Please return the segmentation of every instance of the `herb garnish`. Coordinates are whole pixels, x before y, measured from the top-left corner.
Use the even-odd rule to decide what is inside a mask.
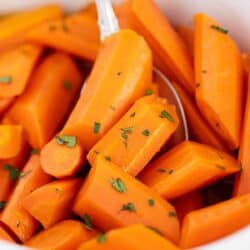
[[[93,132],[96,134],[99,133],[101,126],[102,125],[98,122],[94,122]]]
[[[210,27],[215,30],[220,32],[224,34],[228,34],[228,30],[216,25],[211,25]]]
[[[227,168],[224,166],[216,164],[218,165],[215,166],[221,170],[225,170]]]
[[[113,188],[114,189],[118,192],[122,193],[126,193],[127,191],[127,189],[124,183],[121,178],[115,178],[117,179],[112,178],[110,181],[111,184]]]
[[[144,129],[146,130],[142,131],[142,134],[145,136],[149,136],[150,135],[150,131],[148,129]]]
[[[36,148],[30,150],[30,155],[39,154],[40,153],[40,149],[34,149]]]
[[[6,203],[6,201],[0,201],[0,210],[1,210],[5,207]]]
[[[70,148],[75,147],[77,143],[77,138],[76,136],[64,135],[57,135],[59,136],[55,136],[55,139],[57,143],[61,145],[65,145]]]
[[[160,168],[156,170],[158,171],[156,172],[161,172],[162,173],[166,172],[166,169]]]
[[[149,88],[145,90],[145,95],[148,96],[152,95],[153,94],[153,90]]]
[[[67,90],[71,90],[72,89],[72,85],[70,81],[66,80],[64,80],[63,83],[64,88]]]
[[[110,161],[111,161],[111,157],[109,156],[105,156],[105,160]]]
[[[10,180],[14,181],[18,179],[20,175],[20,170],[17,168],[9,164],[4,164],[3,167],[3,169],[9,172],[9,176]]]
[[[121,211],[137,212],[136,211],[136,209],[134,203],[130,202],[128,203],[123,205],[121,209]]]
[[[132,112],[134,113],[131,113],[130,117],[135,117],[136,113],[137,112]]]
[[[133,127],[128,127],[126,128],[121,128],[121,137],[123,138],[123,142],[125,146],[126,147],[127,147],[128,135],[129,133],[130,135],[133,131]]]
[[[84,214],[82,218],[83,218],[83,222],[85,226],[88,230],[93,230],[93,224],[91,219],[88,214]]]
[[[168,214],[169,217],[177,217],[177,215],[174,211],[170,211]]]
[[[97,238],[97,242],[100,244],[102,244],[106,242],[107,238],[106,234],[102,233],[98,235]]]
[[[170,121],[171,122],[175,121],[174,120],[172,116],[169,114],[171,113],[169,113],[165,110],[163,110],[160,115],[161,118],[164,118]]]
[[[149,199],[148,202],[149,206],[153,207],[155,205],[155,201],[153,199]]]
[[[0,83],[8,84],[12,82],[12,77],[10,76],[0,76]]]

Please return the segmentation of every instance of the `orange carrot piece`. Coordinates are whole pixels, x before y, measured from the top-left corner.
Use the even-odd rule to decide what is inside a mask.
[[[178,35],[165,16],[156,5],[152,0],[145,1],[143,0],[130,0],[130,4],[132,21],[136,30],[143,35],[150,45],[153,51],[156,58],[155,62],[157,67],[161,69],[166,75],[170,73],[169,77],[179,82],[191,93],[195,93],[194,74],[192,64],[191,56],[189,55],[189,51],[181,37]]]
[[[13,97],[22,94],[27,85],[32,72],[43,50],[42,46],[34,44],[26,43],[21,45],[16,48],[6,51],[0,55],[0,97]]]
[[[96,232],[94,231],[87,230],[81,222],[73,220],[66,220],[61,222],[46,230],[42,231],[36,235],[31,238],[30,240],[25,243],[26,246],[31,247],[36,249],[51,250],[70,250],[77,249],[78,246],[84,242],[89,240],[96,235]]]
[[[196,140],[201,143],[203,143],[211,146],[220,150],[225,151],[227,152],[228,150],[221,140],[215,132],[209,125],[204,118],[196,105],[195,101],[192,98],[182,87],[175,83],[172,83],[180,98],[182,102],[187,120],[190,132],[194,138]]]
[[[238,158],[242,165],[242,172],[238,175],[237,175],[234,186],[234,195],[239,195],[243,194],[248,193],[250,192],[250,157],[249,153],[250,143],[249,137],[250,139],[250,75],[249,75],[247,91],[246,103],[245,112],[242,130],[240,147],[239,151],[239,155]]]
[[[77,13],[65,18],[65,17],[49,22],[43,24],[35,27],[26,34],[26,39],[33,42],[37,42],[50,47],[68,52],[80,57],[86,59],[93,61],[95,60],[99,49],[100,42],[100,38],[98,25],[96,19],[87,15]]]
[[[174,242],[178,242],[179,238],[179,224],[174,207],[162,198],[155,192],[150,189],[131,176],[126,173],[117,167],[116,165],[99,155],[96,160],[90,171],[90,173],[77,196],[73,207],[73,211],[80,216],[86,216],[90,218],[97,227],[105,231],[134,224],[141,223],[159,230],[162,234]]]
[[[138,174],[161,148],[175,131],[177,129],[179,121],[176,113],[175,106],[167,104],[165,99],[160,98],[153,96],[147,96],[138,100],[131,108],[120,120],[88,153],[87,158],[92,165],[99,153],[114,163],[126,172],[134,176]]]
[[[10,241],[11,242],[16,242],[14,240],[2,226],[0,226],[0,240]]]
[[[250,221],[249,210],[250,212],[250,194],[246,194],[241,196],[233,198],[224,202],[219,203],[199,210],[194,211],[190,213],[184,218],[182,230],[181,245],[184,248],[188,248],[200,245],[215,240],[233,232],[245,226],[249,225]]]
[[[61,180],[52,182],[37,189],[26,197],[22,202],[23,207],[37,220],[42,224],[45,229],[49,228],[58,222],[69,217],[73,200],[80,185],[80,179],[69,179],[65,180]]]
[[[179,35],[185,42],[189,50],[190,55],[193,55],[194,49],[194,33],[192,28],[188,26],[180,25],[176,27],[176,30]]]
[[[2,116],[6,111],[13,103],[15,99],[14,97],[10,97],[2,98],[0,96],[0,116]]]
[[[172,201],[172,203],[175,208],[177,212],[178,217],[181,223],[186,215],[190,212],[201,208],[204,207],[204,202],[202,193],[200,190],[196,190],[196,191],[191,192],[180,197]]]
[[[25,39],[25,32],[31,28],[41,23],[61,17],[63,14],[63,10],[57,5],[48,5],[29,11],[19,13],[14,15],[10,15],[3,19],[0,23],[0,31],[1,29],[0,38],[0,50],[7,48],[14,45],[22,43]]]
[[[173,199],[204,186],[215,181],[231,174],[239,172],[241,168],[239,163],[230,155],[219,151],[209,146],[189,141],[185,141],[172,149],[150,164],[140,176],[140,178],[144,183],[167,199]]]
[[[240,52],[233,40],[225,33],[226,31],[218,25],[215,20],[204,14],[197,14],[195,17],[195,79],[198,86],[196,89],[196,100],[199,108],[209,124],[212,126],[228,145],[232,149],[238,148],[239,144],[240,130],[243,107],[243,66]]]
[[[68,55],[61,53],[53,53],[46,58],[37,69],[31,79],[31,83],[23,95],[19,97],[8,113],[9,118],[14,121],[14,122],[23,126],[27,136],[27,139],[33,148],[41,148],[46,144],[60,126],[70,111],[83,79],[77,67],[73,61]]]
[[[133,225],[128,227],[120,229],[113,230],[105,234],[100,234],[96,237],[97,238],[82,244],[77,250],[115,250],[119,249],[126,250],[150,250],[154,249],[161,250],[180,250],[180,248],[176,246],[170,241],[164,238],[149,228],[142,225]]]
[[[94,2],[93,2],[91,3],[90,3],[78,12],[82,13],[80,14],[88,15],[96,20],[97,20],[97,13],[96,6]]]
[[[1,124],[0,127],[0,159],[7,159],[12,158],[18,155],[21,150],[22,143],[23,139],[23,130],[22,126],[18,125],[5,125]]]
[[[0,221],[9,227],[16,235],[22,242],[26,241],[34,234],[38,227],[38,223],[22,206],[22,200],[27,196],[34,190],[39,187],[47,183],[51,180],[51,177],[44,173],[41,168],[40,163],[40,155],[33,155],[29,160],[26,165],[23,171],[25,174],[19,181],[5,208],[0,217]]]
[[[244,69],[247,74],[250,74],[250,50],[249,52],[243,53],[242,56]]]
[[[77,136],[76,139],[76,143],[73,147],[69,147],[65,145],[60,145],[57,141],[56,136],[42,149],[41,154],[41,162],[43,170],[47,173],[57,178],[71,177],[75,175],[85,163],[85,153],[82,146],[80,145]]]
[[[128,1],[124,1],[114,6],[114,10],[116,15],[118,19],[119,25],[121,29],[133,29],[133,24],[130,17],[131,13],[130,6]]]

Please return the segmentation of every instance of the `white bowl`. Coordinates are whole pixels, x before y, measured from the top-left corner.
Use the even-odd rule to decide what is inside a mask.
[[[250,50],[250,0],[156,0],[156,1],[166,13],[171,22],[178,24],[182,24],[184,23],[191,24],[193,14],[199,12],[204,12],[213,17],[224,27],[225,27],[229,30],[229,34],[237,41],[243,51]],[[66,10],[76,10],[92,1],[90,0],[21,0],[12,0],[8,1],[4,0],[0,0],[0,14],[3,13],[31,8],[48,3],[57,3],[62,5]],[[248,226],[235,233],[224,238],[198,248],[200,250],[250,250],[250,226]],[[0,250],[20,250],[25,248],[23,248],[0,240]],[[114,2],[118,2],[122,0],[114,0]]]

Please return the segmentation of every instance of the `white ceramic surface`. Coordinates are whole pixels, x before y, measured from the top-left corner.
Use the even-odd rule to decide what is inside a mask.
[[[183,23],[192,24],[192,17],[194,13],[201,12],[205,12],[220,22],[222,26],[227,28],[229,30],[229,34],[236,40],[241,47],[242,50],[250,50],[250,0],[155,0],[165,12],[171,21],[176,24],[179,23]],[[0,0],[0,13],[3,13],[25,9],[41,5],[47,3],[57,3],[62,5],[66,10],[75,10],[92,1],[90,0],[7,0]],[[202,247],[198,248],[201,250],[250,250],[250,226],[249,226],[231,235]],[[0,242],[0,250],[13,250],[24,249],[5,242]],[[64,250],[70,250],[69,248]],[[114,2],[120,1],[118,0]]]

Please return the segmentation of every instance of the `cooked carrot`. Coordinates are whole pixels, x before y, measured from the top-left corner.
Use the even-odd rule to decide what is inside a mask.
[[[179,238],[179,223],[173,206],[162,198],[155,192],[150,189],[131,176],[120,169],[114,164],[100,155],[96,160],[90,171],[90,173],[77,196],[73,207],[73,211],[80,216],[84,216],[83,217],[87,223],[90,219],[92,224],[105,231],[112,229],[139,223],[155,228],[155,230],[159,230],[162,234],[174,242],[178,242]]]
[[[96,5],[93,1],[92,3],[90,3],[78,12],[82,13],[80,14],[88,15],[96,20],[97,20],[97,14]]]
[[[155,96],[159,96],[159,90],[157,82],[156,81],[151,83],[150,83],[148,87],[146,89],[144,93],[145,93],[145,96],[148,96],[154,94]]]
[[[61,178],[74,176],[80,169],[84,165],[85,161],[85,154],[83,148],[80,144],[79,139],[75,136],[69,135],[65,135],[62,134],[57,136],[53,139],[42,149],[41,154],[41,162],[43,170],[47,173],[57,178]],[[68,146],[66,141],[60,144],[60,141],[61,135],[63,139],[64,135],[70,139],[69,140],[73,142],[73,146]]]
[[[16,48],[9,50],[5,52],[0,55],[0,97],[13,97],[22,94],[24,90],[28,83],[29,78],[42,51],[42,47],[39,45],[26,43],[21,45]]]
[[[46,58],[36,70],[31,80],[31,82],[24,94],[19,97],[8,113],[9,118],[14,121],[14,122],[23,126],[27,136],[27,139],[33,148],[40,148],[46,144],[60,126],[70,111],[80,87],[83,79],[79,71],[73,61],[68,55],[61,53],[53,53]]]
[[[165,99],[159,98],[154,96],[149,96],[139,99],[111,130],[89,151],[87,158],[92,165],[99,153],[114,163],[126,172],[134,176],[138,174],[161,148],[175,131],[178,126],[179,121],[176,113],[175,106],[167,104]]]
[[[200,245],[217,239],[233,232],[245,226],[249,225],[250,221],[249,210],[250,212],[250,193],[237,197],[231,199],[199,210],[194,211],[190,213],[184,218],[182,230],[181,245],[184,248],[188,248]]]
[[[196,92],[196,100],[199,108],[209,124],[213,127],[219,136],[221,136],[231,149],[236,149],[239,145],[240,129],[243,107],[243,66],[240,52],[233,40],[226,34],[227,30],[219,26],[217,22],[205,14],[197,14],[195,17],[195,68]]]
[[[22,126],[18,125],[5,125],[1,124],[0,127],[0,159],[7,159],[12,158],[18,155],[21,150],[23,138],[23,130]]]
[[[239,163],[230,155],[203,144],[196,143],[196,142],[187,141],[178,145],[150,164],[140,176],[140,178],[144,183],[167,199],[173,199],[206,185],[231,174],[239,172],[241,168]]]
[[[34,9],[30,11],[18,13],[20,14],[10,15],[3,19],[0,23],[0,31],[1,29],[0,38],[0,50],[20,43],[24,41],[25,39],[24,35],[27,30],[41,23],[61,17],[63,14],[63,10],[57,5],[47,5],[40,8]]]
[[[96,238],[92,240],[82,244],[77,250],[115,250],[119,249],[126,250],[150,250],[154,249],[161,250],[181,250],[176,246],[172,242],[161,236],[156,232],[153,231],[153,230],[142,225],[133,225],[128,227],[120,229],[113,230],[105,234],[99,234]]]
[[[249,74],[250,72],[250,50],[249,52],[243,53],[242,56],[244,69],[247,74]]]
[[[175,89],[178,93],[182,103],[184,109],[188,124],[188,128],[189,128],[191,134],[198,142],[206,144],[223,151],[228,151],[228,150],[221,140],[217,135],[215,132],[209,125],[204,118],[196,105],[195,101],[192,98],[182,87],[177,84],[173,82],[172,83]]]
[[[190,212],[201,208],[204,207],[204,198],[202,193],[200,190],[196,190],[196,191],[191,192],[180,197],[172,201],[172,203],[175,208],[177,212],[178,217],[180,221],[181,222],[182,222],[185,216]]]
[[[249,137],[250,139],[250,74],[249,76],[247,90],[246,104],[244,117],[242,130],[240,147],[239,152],[238,158],[242,165],[242,172],[238,175],[237,175],[234,186],[234,195],[239,195],[243,194],[248,193],[250,192],[250,157],[249,152],[250,142]]]
[[[89,240],[96,235],[97,232],[86,229],[82,222],[72,220],[65,220],[46,230],[39,233],[24,244],[35,249],[48,250],[70,250],[77,249],[78,246],[84,242]]]
[[[47,183],[51,180],[51,177],[44,173],[41,168],[40,163],[40,155],[33,155],[29,160],[25,166],[22,177],[19,181],[14,191],[6,205],[6,206],[0,217],[0,221],[9,227],[16,235],[22,242],[26,241],[34,234],[38,227],[38,223],[22,206],[22,200],[27,196],[34,190],[39,187]]]
[[[62,50],[66,52],[71,53],[77,56],[93,61],[95,60],[97,55],[100,43],[98,26],[96,20],[88,15],[78,14],[74,14],[68,17],[63,17],[57,20],[51,21],[35,27],[26,34],[26,37],[29,41],[38,42],[42,44],[53,48]]]
[[[6,111],[13,103],[15,99],[14,97],[9,97],[1,98],[0,96],[0,116],[2,116]]]
[[[190,55],[193,55],[194,47],[194,33],[192,28],[188,26],[180,25],[176,27],[176,30],[177,32],[180,36],[185,42],[189,50]]]
[[[152,0],[145,1],[143,0],[130,0],[131,15],[133,24],[136,30],[143,35],[150,45],[154,53],[156,66],[162,70],[166,74],[170,73],[169,77],[174,79],[181,83],[190,93],[194,93],[195,89],[193,68],[192,67],[192,61],[188,49],[180,36],[176,32],[170,24],[165,16],[156,5]]]
[[[131,21],[131,16],[130,18],[131,13],[130,6],[128,1],[124,1],[114,6],[114,10],[116,15],[118,19],[119,25],[121,29],[133,29],[133,23]]]
[[[10,241],[11,242],[16,242],[14,240],[2,226],[0,226],[0,240]]]
[[[73,200],[80,185],[80,179],[70,179],[66,180],[61,180],[52,182],[37,189],[26,197],[22,202],[23,207],[37,220],[42,224],[45,229],[52,226],[58,222],[69,217]]]

